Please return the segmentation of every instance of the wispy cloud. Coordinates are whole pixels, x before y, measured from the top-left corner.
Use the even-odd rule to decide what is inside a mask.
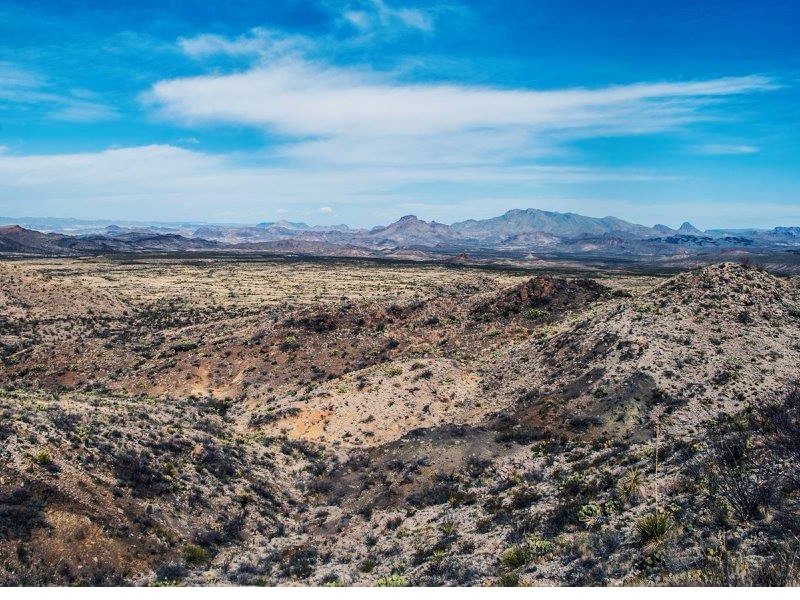
[[[382,0],[366,0],[361,2],[353,2],[342,12],[342,19],[362,32],[375,32],[381,30],[400,28],[408,28],[428,33],[434,30],[434,16],[431,12],[416,8],[400,7],[395,7]]]
[[[182,215],[200,215],[204,218],[222,218],[221,211],[245,220],[288,205],[311,214],[327,214],[331,204],[319,207],[320,198],[340,206],[370,206],[370,211],[362,211],[359,220],[374,218],[374,210],[385,209],[405,197],[415,185],[428,189],[422,196],[433,197],[444,185],[462,195],[480,187],[499,193],[510,188],[520,193],[546,183],[572,184],[608,181],[645,181],[664,177],[640,171],[538,166],[438,168],[434,166],[363,167],[346,170],[322,164],[302,169],[259,163],[256,155],[243,162],[228,157],[164,145],[149,145],[88,153],[22,156],[0,154],[0,213],[11,212],[14,206],[25,206],[41,214],[54,214],[53,206],[65,205],[76,215],[104,215],[127,210],[131,218],[138,214],[159,214],[166,218],[178,218]]]
[[[192,37],[180,38],[178,42],[179,48],[190,57],[201,58],[218,55],[223,55],[246,58],[268,57],[273,59],[277,57],[310,49],[312,43],[310,39],[304,36],[287,34],[262,27],[252,29],[246,33],[233,38],[215,34],[203,34]]]
[[[742,155],[755,154],[760,152],[760,148],[755,146],[743,144],[704,144],[695,147],[695,151],[700,154],[715,155]]]
[[[21,109],[39,109],[45,117],[50,119],[75,122],[106,121],[116,118],[118,114],[116,110],[94,99],[92,94],[84,90],[73,90],[65,93],[53,92],[55,86],[39,74],[26,70],[7,62],[0,62],[0,101]]]
[[[166,118],[187,124],[222,123],[251,126],[295,138],[280,150],[286,155],[297,159],[357,164],[368,163],[426,162],[469,163],[527,158],[555,151],[565,139],[588,138],[603,135],[633,135],[666,131],[718,116],[716,111],[728,97],[774,89],[777,84],[767,77],[755,75],[694,81],[650,82],[594,88],[574,88],[550,90],[512,89],[431,83],[407,83],[390,73],[355,67],[342,68],[293,54],[263,61],[243,72],[166,80],[156,83],[145,97],[150,106]]]
[[[433,4],[427,9],[393,6],[382,0],[363,0],[358,2],[332,3],[328,6],[333,14],[333,29],[350,28],[349,32],[333,31],[312,38],[265,27],[255,27],[240,35],[233,37],[210,33],[178,38],[178,48],[193,59],[203,59],[218,56],[225,56],[247,60],[273,60],[290,55],[303,54],[323,54],[343,48],[350,48],[368,43],[377,36],[388,37],[409,32],[431,33],[435,26],[435,15],[444,9]]]
[[[623,132],[657,131],[670,128],[677,124],[701,119],[710,99],[771,89],[775,86],[768,78],[756,75],[689,82],[643,83],[594,89],[579,88],[543,91],[526,89],[508,90],[495,88],[432,84],[409,84],[393,81],[391,75],[356,68],[344,69],[292,58],[231,75],[214,75],[161,81],[154,86],[149,97],[153,104],[176,118],[188,121],[230,122],[268,128],[295,135],[348,135],[356,131],[377,135],[419,135],[455,132],[480,128],[525,127],[554,130],[598,128]]]

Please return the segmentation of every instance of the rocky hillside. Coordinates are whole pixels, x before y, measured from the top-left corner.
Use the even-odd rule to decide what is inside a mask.
[[[6,452],[0,486],[0,584],[65,583],[336,585],[484,585],[797,584],[800,524],[800,395],[795,384],[800,356],[800,281],[727,262],[658,281],[606,278],[599,281],[542,275],[505,286],[490,277],[469,272],[424,294],[390,302],[376,298],[237,310],[216,306],[205,312],[175,304],[140,305],[76,279],[60,304],[51,281],[3,282],[0,440]]]

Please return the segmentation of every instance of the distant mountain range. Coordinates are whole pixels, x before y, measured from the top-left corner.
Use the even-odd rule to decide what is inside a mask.
[[[312,226],[303,223],[283,221],[244,225],[147,224],[67,221],[71,233],[45,233],[15,225],[0,227],[0,252],[39,255],[67,255],[121,252],[184,252],[201,250],[282,252],[318,255],[374,256],[393,255],[447,255],[496,253],[520,256],[527,254],[612,257],[619,256],[670,256],[739,250],[748,251],[759,250],[800,252],[800,227],[777,227],[767,230],[700,230],[686,221],[676,230],[661,224],[649,227],[609,216],[601,218],[532,209],[515,209],[493,218],[458,222],[448,225],[408,215],[391,224],[370,229],[353,229],[346,225]],[[53,225],[55,220],[39,219],[40,223]],[[27,226],[31,220],[22,220]]]
[[[0,227],[0,253],[13,254],[54,256],[67,255],[80,255],[125,252],[182,252],[196,250],[211,250],[223,247],[219,242],[185,237],[180,235],[125,231],[120,233],[111,233],[104,235],[93,234],[80,236],[74,236],[56,233],[44,233],[14,225]]]

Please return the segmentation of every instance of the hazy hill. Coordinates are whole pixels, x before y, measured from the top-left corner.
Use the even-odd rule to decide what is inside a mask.
[[[98,234],[82,236],[72,236],[54,233],[44,233],[15,226],[0,227],[0,252],[12,254],[45,255],[73,255],[118,252],[150,252],[154,251],[165,252],[212,249],[219,247],[219,243],[197,238],[188,238],[179,235],[137,231],[126,231],[113,235],[104,235]]]
[[[613,217],[596,218],[570,213],[549,212],[536,209],[527,209],[523,210],[511,210],[500,216],[483,220],[469,220],[452,224],[453,230],[466,237],[471,237],[482,241],[497,242],[515,235],[535,232],[574,238],[607,234],[648,237],[656,233],[650,228],[635,224]]]
[[[433,221],[429,222],[423,221],[412,215],[408,215],[387,226],[373,228],[363,238],[379,245],[393,244],[403,246],[415,245],[424,246],[433,246],[443,243],[449,243],[460,237],[450,226]]]

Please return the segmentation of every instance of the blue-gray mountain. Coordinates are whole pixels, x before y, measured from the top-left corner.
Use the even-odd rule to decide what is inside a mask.
[[[662,224],[649,227],[610,216],[601,218],[532,209],[515,209],[493,218],[457,222],[449,225],[408,215],[391,224],[370,229],[355,229],[345,225],[317,226],[285,221],[259,223],[255,225],[206,225],[150,223],[140,224],[78,221],[49,219],[20,219],[15,226],[0,227],[0,253],[53,255],[115,252],[224,250],[302,253],[313,255],[381,256],[413,252],[432,255],[468,253],[473,256],[491,252],[519,257],[525,254],[612,257],[682,256],[741,251],[765,250],[800,255],[800,227],[776,227],[770,230],[745,229],[739,230],[714,229],[702,231],[685,221],[677,230]],[[32,225],[43,232],[23,228],[18,225]],[[0,218],[0,223],[14,220]]]

